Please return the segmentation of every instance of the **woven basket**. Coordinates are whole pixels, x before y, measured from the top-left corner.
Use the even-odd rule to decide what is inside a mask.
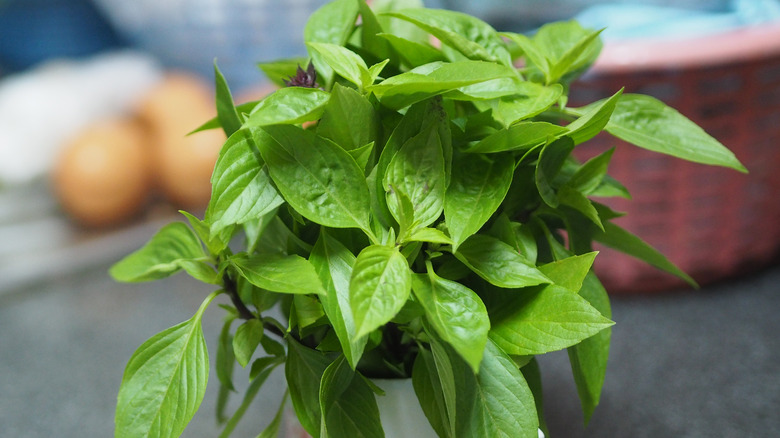
[[[732,170],[690,163],[623,144],[613,137],[603,135],[582,147],[580,158],[586,159],[618,144],[609,172],[629,189],[634,200],[608,200],[609,206],[628,214],[615,222],[633,232],[658,249],[702,285],[756,271],[774,262],[780,248],[780,24],[687,41],[648,41],[608,45],[590,73],[573,86],[571,101],[575,104],[609,96],[625,85],[625,91],[648,94],[661,99],[694,121],[732,150],[751,173],[746,175]],[[611,293],[663,291],[685,287],[683,282],[644,263],[606,248],[601,249],[595,269]]]

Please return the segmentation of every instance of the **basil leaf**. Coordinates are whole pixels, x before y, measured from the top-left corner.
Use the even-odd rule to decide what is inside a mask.
[[[320,296],[321,302],[350,366],[354,369],[363,353],[368,337],[357,337],[355,324],[350,303],[350,295],[349,284],[356,258],[339,240],[334,237],[325,229],[321,229],[319,237],[310,255],[310,261],[315,268],[322,283],[325,287],[326,293]]]
[[[397,202],[391,201],[396,195],[397,191],[407,196],[413,207],[413,223],[410,232],[419,227],[424,227],[434,222],[442,214],[446,181],[444,161],[441,141],[436,124],[431,124],[422,132],[405,143],[393,158],[387,168],[384,180],[385,189],[387,193],[388,205],[396,219],[400,219],[400,213],[397,209]]]
[[[379,34],[383,33],[383,27],[372,10],[368,5],[365,0],[358,0],[361,22],[361,42],[364,49],[380,60],[386,60],[389,62],[392,58],[396,58],[393,64],[397,64],[397,54],[392,48],[388,41],[378,36]]]
[[[209,304],[217,294],[213,293],[205,300],[192,318],[155,335],[140,346],[131,357],[125,369],[118,396],[115,418],[115,437],[153,436],[158,437],[179,437],[197,410],[205,394],[209,370],[208,352],[201,325],[203,313]]]
[[[183,262],[199,260],[206,257],[200,241],[193,231],[185,224],[181,222],[175,222],[162,227],[143,247],[119,261],[110,268],[109,273],[118,282],[141,282],[161,279],[174,274],[182,269]]]
[[[311,50],[312,56],[315,56],[330,67],[334,71],[342,77],[356,85],[361,90],[372,82],[366,63],[361,57],[352,51],[340,45],[328,43],[307,42],[307,47]]]
[[[611,337],[611,328],[607,328],[578,344],[568,348],[568,354],[578,393],[581,402],[586,424],[589,420],[599,402],[605,377]],[[584,298],[606,318],[611,318],[611,311],[608,294],[592,270],[585,278],[579,293]]]
[[[571,46],[551,64],[549,81],[554,82],[559,80],[567,74],[574,72],[595,61],[597,55],[601,49],[601,43],[598,38],[603,29],[584,34]],[[554,40],[558,43],[561,40],[559,34]],[[571,24],[577,26],[576,24]]]
[[[298,66],[306,66],[308,62],[307,58],[301,57],[297,57],[295,58],[284,59],[268,62],[263,62],[257,63],[257,67],[261,69],[269,80],[275,85],[279,87],[286,87],[285,81],[296,75]]]
[[[625,94],[619,99],[612,117],[605,128],[609,133],[619,138],[642,148],[699,163],[728,167],[743,172],[748,172],[731,151],[693,122],[679,112],[653,97],[634,94]]]
[[[229,315],[225,320],[224,324],[219,336],[215,362],[216,362],[216,373],[222,387],[230,391],[235,391],[232,378],[234,368],[235,358],[232,345],[232,337],[230,332],[231,324],[237,318],[233,315]],[[217,415],[220,422],[224,421],[223,414],[224,406],[218,406]]]
[[[453,347],[462,358],[467,362],[474,372],[478,372],[487,340],[487,335],[490,328],[490,321],[484,304],[477,294],[462,284],[441,278],[429,270],[428,274],[416,274],[412,276],[412,289],[416,298],[425,311],[426,319],[441,338]]]
[[[242,367],[246,367],[253,354],[260,342],[264,334],[264,330],[262,321],[257,319],[251,319],[246,321],[238,327],[232,341],[234,354],[237,361]]]
[[[242,121],[236,109],[227,83],[223,75],[219,69],[215,59],[214,66],[216,87],[216,104],[218,119],[227,137],[229,137],[241,127]]]
[[[340,356],[324,371],[320,385],[320,393],[319,400],[324,424],[323,431],[325,436],[340,437],[384,437],[384,432],[381,425],[379,411],[373,391],[364,378],[351,369],[344,357]]]
[[[519,150],[527,150],[548,142],[550,138],[554,138],[565,132],[566,128],[546,122],[521,122],[504,129],[498,131],[482,140],[465,151],[471,153],[492,153]]]
[[[314,268],[309,261],[297,255],[286,255],[266,253],[259,253],[248,256],[240,254],[230,258],[230,262],[247,281],[260,288],[274,292],[294,294],[321,294],[325,292]]]
[[[368,91],[373,92],[379,99],[381,103],[393,109],[400,109],[431,97],[469,85],[504,77],[513,77],[517,74],[513,68],[498,64],[480,61],[459,61],[450,63],[436,62],[420,66],[412,70],[389,78],[379,83],[368,87]]]
[[[605,152],[589,160],[580,167],[566,184],[568,186],[586,195],[590,194],[600,186],[606,175],[607,169],[615,149],[614,147]]]
[[[576,344],[615,324],[603,315],[580,296],[556,285],[547,286],[519,292],[501,293],[504,299],[489,303],[488,310],[491,315],[492,326],[489,337],[507,353],[513,355],[534,355],[562,349]]]
[[[568,133],[567,135],[571,137],[575,144],[579,144],[591,139],[601,132],[607,125],[619,99],[623,90],[621,89],[608,99],[599,102],[587,108],[578,119],[567,125]]]
[[[301,344],[291,336],[287,336],[288,345],[287,358],[285,364],[285,374],[290,396],[297,419],[309,435],[316,438],[320,436],[322,412],[320,406],[319,388],[323,373],[331,362],[325,354],[307,347]]]
[[[332,143],[318,137],[313,133],[296,127],[280,125],[266,127],[263,141],[259,141],[260,151],[268,166],[270,175],[288,203],[305,217],[319,224],[336,228],[349,228],[354,227],[369,231],[370,201],[367,184],[362,170],[348,153]]]
[[[432,353],[424,347],[421,347],[415,360],[412,372],[412,381],[416,396],[425,415],[437,435],[441,437],[451,437],[452,434],[449,428],[449,419],[439,378]]]
[[[598,252],[591,252],[586,254],[573,256],[557,261],[540,266],[539,270],[549,278],[557,285],[574,292],[578,292],[582,288],[584,279],[589,272],[595,258]]]
[[[205,222],[210,224],[210,236],[216,236],[230,226],[256,220],[275,210],[284,200],[273,186],[264,163],[258,153],[256,140],[260,130],[244,128],[229,137],[220,152],[211,181],[212,185],[212,194],[205,215]]]
[[[440,230],[435,228],[419,228],[410,234],[407,241],[418,242],[426,242],[444,244],[452,245],[454,243],[450,237]]]
[[[358,3],[354,0],[336,0],[322,6],[318,10],[311,14],[304,28],[304,42],[311,42],[329,43],[339,45],[344,45],[353,31],[359,11]],[[327,85],[333,82],[333,69],[320,58],[318,53],[312,53],[312,59],[318,72]]]
[[[694,279],[674,265],[671,261],[637,236],[611,222],[604,222],[604,233],[598,233],[594,236],[594,240],[645,262],[661,270],[676,276],[694,287],[699,287]]]
[[[445,222],[453,242],[453,249],[457,250],[459,245],[482,227],[498,208],[509,190],[514,170],[514,160],[507,156],[501,156],[491,157],[479,155],[462,154],[454,156],[451,181],[446,191],[444,206]]]
[[[564,74],[581,71],[595,60],[600,52],[602,47],[600,40],[596,38],[601,31],[594,32],[584,29],[575,20],[564,22],[547,23],[539,29],[533,38],[534,45],[543,56],[548,60],[549,66],[548,83],[558,81]]]
[[[603,225],[597,210],[589,199],[583,194],[567,185],[563,185],[559,190],[557,194],[557,198],[561,205],[563,205],[573,209],[581,214],[600,229],[603,230]]]
[[[544,202],[551,207],[556,208],[560,203],[553,185],[553,181],[560,171],[565,161],[574,149],[574,143],[570,137],[566,136],[544,146],[540,154],[538,162],[535,169],[534,179],[540,195]]]
[[[317,134],[333,141],[347,151],[358,149],[376,140],[377,138],[379,122],[375,111],[371,103],[355,90],[336,83],[332,89],[330,99],[317,126]]]
[[[350,304],[356,328],[356,336],[363,336],[389,321],[401,310],[411,291],[411,272],[404,256],[394,247],[378,245],[372,245],[363,249],[358,256],[350,280]]]
[[[534,234],[530,227],[517,222],[511,221],[505,213],[501,213],[494,221],[489,234],[508,244],[526,260],[528,264],[535,265],[537,256],[537,246]]]
[[[507,38],[518,46],[522,50],[522,55],[526,61],[526,67],[533,66],[538,68],[543,75],[547,84],[555,82],[551,80],[551,66],[549,61],[543,52],[542,48],[538,47],[536,43],[532,39],[525,35],[511,32],[502,32],[500,35]]]
[[[472,16],[463,13],[445,10],[429,9],[407,9],[395,12],[388,12],[386,15],[404,20],[414,24],[437,38],[443,43],[455,49],[469,59],[497,62],[507,66],[512,66],[511,57],[503,42],[495,30],[488,24]]]
[[[507,244],[495,238],[480,234],[475,234],[466,240],[454,254],[457,258],[478,275],[493,285],[503,288],[519,288],[552,282],[536,268],[530,265],[520,254]]]
[[[480,111],[492,110],[492,114],[495,120],[503,124],[503,126],[508,127],[517,122],[540,114],[551,107],[558,102],[563,93],[563,87],[559,84],[554,84],[546,86],[526,81],[521,83],[523,89],[516,94],[504,96],[500,98],[486,101],[475,101],[474,104]]]
[[[207,249],[210,254],[215,255],[220,254],[227,246],[235,228],[229,226],[216,235],[212,236],[211,233],[209,224],[205,221],[198,218],[190,213],[183,210],[179,210],[179,213],[186,217],[192,229],[193,229],[200,240],[205,243]]]
[[[286,87],[277,90],[267,96],[255,106],[244,123],[244,127],[258,127],[279,124],[297,124],[308,121],[319,120],[330,97],[329,93],[315,88],[295,87]]]
[[[393,48],[410,68],[414,68],[426,64],[433,62],[447,60],[441,52],[429,44],[412,41],[398,36],[394,34],[386,33],[382,33],[375,35],[386,40]]]

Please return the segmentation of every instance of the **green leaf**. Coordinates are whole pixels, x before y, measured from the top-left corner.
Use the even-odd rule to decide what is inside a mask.
[[[181,222],[174,222],[163,227],[143,247],[121,260],[110,268],[109,273],[116,281],[125,282],[139,282],[156,280],[170,276],[182,269],[183,262],[199,260],[206,258],[201,242],[192,230],[185,224]]]
[[[260,389],[279,362],[267,362],[268,366],[258,373],[245,392],[242,402],[232,417],[230,418],[222,432],[219,436],[219,438],[228,438],[232,433],[237,425],[244,415],[255,398]]]
[[[568,186],[586,195],[590,194],[600,186],[606,175],[608,167],[615,149],[614,147],[605,152],[589,160],[580,167],[566,184]]]
[[[611,116],[616,107],[616,105],[620,98],[623,90],[621,89],[611,97],[588,107],[578,119],[566,126],[569,131],[567,135],[571,137],[575,145],[582,143],[594,137],[598,134],[607,126]]]
[[[471,270],[484,279],[494,285],[503,288],[518,288],[552,282],[546,276],[533,266],[529,265],[527,261],[513,248],[507,244],[491,236],[476,234],[465,241],[454,254],[462,262],[468,266]]]
[[[410,232],[419,227],[424,227],[434,222],[441,214],[443,210],[445,187],[446,183],[445,166],[441,141],[436,124],[431,124],[422,132],[405,143],[395,155],[388,165],[384,179],[384,188],[386,192],[388,206],[396,219],[400,221],[401,213],[397,210],[398,202],[393,200],[399,192],[408,198],[413,208],[413,220]]]
[[[498,131],[482,140],[465,151],[471,153],[493,153],[506,151],[527,150],[539,145],[547,143],[551,138],[555,138],[567,131],[566,128],[546,122],[521,122],[504,129]]]
[[[235,358],[232,345],[232,337],[230,331],[231,325],[236,317],[230,314],[226,318],[219,336],[215,362],[216,362],[216,373],[221,385],[230,391],[235,391],[232,378],[234,368]],[[221,410],[218,406],[217,418],[224,422],[222,413],[223,406]]]
[[[441,437],[451,437],[452,435],[449,425],[450,423],[444,398],[444,396],[432,353],[425,348],[421,347],[415,360],[412,373],[412,381],[416,396],[425,415],[437,435]]]
[[[463,13],[445,10],[429,9],[407,9],[385,14],[414,24],[437,38],[443,43],[455,49],[469,59],[497,62],[507,66],[512,66],[511,57],[503,42],[496,31],[488,24],[472,16]]]
[[[743,172],[748,172],[731,151],[682,114],[653,97],[634,94],[626,94],[619,98],[612,117],[605,128],[609,133],[619,138],[642,148],[699,163],[728,167]]]
[[[376,140],[379,123],[376,112],[370,102],[354,89],[335,84],[331,92],[331,97],[317,126],[317,134],[333,141],[347,151],[358,149]]]
[[[493,156],[463,154],[454,156],[451,181],[446,191],[444,203],[444,210],[445,220],[450,236],[453,241],[453,247],[456,251],[459,245],[469,237],[478,231],[497,210],[507,193],[511,184],[514,170],[514,160],[507,155]]]
[[[304,29],[304,41],[344,45],[354,30],[359,10],[358,2],[354,0],[336,0],[322,6],[309,17]],[[312,54],[318,72],[326,84],[330,84],[333,80],[333,71],[327,63],[320,59],[318,53]]]
[[[290,126],[269,126],[264,129],[266,136],[259,142],[261,153],[269,168],[269,172],[277,187],[289,204],[305,217],[322,225],[338,228],[356,227],[365,230],[369,230],[370,201],[367,184],[362,170],[348,153],[332,143],[317,137],[314,133]]]
[[[580,291],[584,280],[589,271],[598,252],[591,252],[586,254],[573,256],[557,261],[540,266],[539,270],[549,278],[557,285],[574,292]]]
[[[330,97],[329,93],[315,88],[295,87],[286,87],[277,90],[267,96],[258,104],[254,108],[245,122],[244,127],[258,127],[279,124],[297,124],[308,121],[319,120]]]
[[[596,38],[600,31],[594,32],[583,28],[574,20],[549,23],[541,27],[533,37],[534,45],[538,50],[548,61],[550,69],[547,83],[557,81],[568,72],[578,72],[583,70],[595,60],[600,52],[602,47],[600,40]]]
[[[540,47],[530,38],[521,34],[509,32],[502,32],[500,35],[507,38],[516,44],[521,49],[526,60],[526,67],[529,63],[539,69],[545,78],[545,83],[552,83],[550,72],[551,68],[550,62],[545,55]]]
[[[232,236],[234,229],[233,227],[226,228],[216,235],[212,236],[209,224],[205,221],[198,218],[192,214],[183,210],[179,210],[179,213],[186,217],[191,227],[195,232],[199,239],[204,242],[209,253],[213,255],[218,255],[226,248]]]
[[[288,348],[287,359],[285,363],[285,374],[290,396],[297,418],[301,425],[312,437],[316,438],[320,436],[321,415],[319,392],[320,384],[324,372],[331,362],[325,354],[302,345],[292,337],[288,336]]]
[[[381,103],[393,109],[400,109],[420,101],[466,86],[499,78],[514,77],[516,73],[513,68],[489,62],[479,61],[459,61],[450,63],[436,62],[420,66],[412,70],[389,78],[377,84],[368,87],[368,91],[373,92],[379,99]]]
[[[544,287],[521,291],[503,292],[503,299],[487,304],[492,324],[490,338],[509,355],[534,355],[562,349],[574,345],[614,324],[579,295],[556,285],[549,285]]]
[[[212,194],[206,211],[205,222],[210,224],[210,236],[215,237],[230,226],[257,220],[274,210],[285,201],[273,186],[264,163],[257,151],[256,139],[260,130],[244,128],[230,136],[220,151],[211,180],[212,186]]]
[[[242,121],[235,107],[227,82],[219,69],[215,59],[214,65],[216,88],[216,104],[218,119],[227,137],[229,137],[241,127]]]
[[[192,318],[155,335],[140,346],[131,357],[125,369],[118,396],[115,418],[115,437],[179,437],[197,410],[204,396],[208,378],[209,366],[208,354],[201,326],[202,314],[217,293],[212,293],[206,299]]]
[[[320,296],[321,302],[350,366],[354,369],[361,357],[368,337],[356,337],[356,329],[350,303],[350,295],[349,284],[356,258],[343,244],[323,228],[310,256],[310,261],[315,268],[322,283],[325,287],[326,293]]]
[[[286,411],[286,404],[288,396],[288,392],[285,393],[274,417],[268,425],[256,438],[278,438],[283,418]]]
[[[611,337],[611,328],[608,328],[585,340],[580,343],[568,348],[568,354],[584,415],[586,425],[599,402],[605,377]],[[594,273],[591,270],[585,278],[579,293],[584,298],[606,318],[611,318],[611,311],[608,294]]]
[[[566,50],[555,62],[551,64],[549,81],[553,82],[557,81],[567,74],[575,71],[594,61],[596,57],[591,54],[600,52],[601,44],[598,38],[603,29],[584,34],[574,45],[573,45]]]
[[[324,372],[320,386],[320,407],[323,418],[323,436],[341,437],[370,438],[384,437],[384,432],[381,425],[379,411],[373,391],[364,378],[351,369],[344,356],[339,356]]]
[[[238,327],[232,342],[234,354],[237,361],[242,367],[246,367],[254,352],[262,339],[264,332],[263,324],[261,320],[255,319],[251,319],[246,321]]]
[[[256,286],[274,292],[296,294],[321,294],[325,292],[314,268],[309,261],[297,255],[285,255],[269,253],[258,253],[250,256],[240,255],[231,258],[230,262],[247,281]]]
[[[295,57],[297,58],[282,59],[269,62],[260,62],[257,65],[265,74],[270,81],[278,87],[282,87],[286,86],[285,81],[296,75],[298,66],[306,66],[308,62],[307,58],[301,57]]]
[[[371,84],[372,80],[365,62],[361,57],[352,51],[340,45],[328,43],[307,42],[307,47],[311,50],[312,56],[315,56],[330,67],[334,71],[342,77],[355,85],[361,90]]]
[[[397,55],[390,45],[388,41],[378,36],[379,34],[383,33],[383,27],[372,10],[368,5],[365,0],[358,0],[361,24],[361,43],[362,47],[378,59],[385,60],[389,62],[391,58],[396,58],[395,64],[397,64]]]
[[[452,245],[453,243],[452,239],[439,229],[433,228],[419,228],[409,235],[408,241],[417,242],[426,242]]]
[[[551,207],[556,208],[560,203],[553,185],[553,181],[560,171],[565,161],[574,148],[574,143],[570,137],[566,136],[544,146],[541,152],[535,171],[535,182],[540,195],[545,203]]]
[[[409,296],[411,291],[411,272],[404,256],[394,247],[378,245],[372,245],[363,249],[358,256],[350,280],[350,303],[358,337],[366,335],[375,329],[391,320],[401,309]]]
[[[487,340],[487,335],[490,328],[490,321],[484,304],[477,294],[462,284],[441,278],[429,270],[428,274],[416,274],[412,276],[412,289],[416,298],[425,311],[426,319],[441,338],[453,347],[475,372],[478,372]]]
[[[563,93],[563,88],[559,83],[546,86],[526,81],[522,82],[517,94],[504,96],[500,98],[486,101],[474,101],[475,106],[481,111],[492,110],[493,117],[504,126],[508,127],[517,122],[540,114],[548,109],[558,102]]]
[[[387,40],[408,66],[412,68],[433,62],[446,60],[441,51],[428,44],[412,41],[398,36],[394,34],[386,33],[377,34],[378,37]]]
[[[201,131],[220,128],[222,125],[218,117],[218,116],[211,119],[204,123],[200,126],[186,135],[191,135]],[[240,117],[251,112],[262,101],[258,100],[243,103],[236,106],[235,107],[236,112],[240,115]]]
[[[662,254],[653,248],[637,236],[611,222],[604,222],[604,233],[598,233],[594,236],[594,240],[645,262],[661,270],[676,276],[694,287],[698,287],[697,283],[688,275],[677,267]]]
[[[588,198],[583,194],[567,185],[563,185],[559,190],[557,194],[557,198],[561,205],[564,205],[575,210],[581,214],[600,229],[603,229],[602,221],[596,209]]]

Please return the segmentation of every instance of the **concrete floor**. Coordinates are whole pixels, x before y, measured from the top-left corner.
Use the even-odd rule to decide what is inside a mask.
[[[547,415],[553,437],[641,438],[645,437],[736,438],[780,436],[780,265],[754,276],[698,291],[637,298],[617,297],[613,299],[615,326],[609,369],[601,404],[587,429],[582,427],[582,417],[565,353],[554,353],[542,358]],[[117,285],[106,274],[107,265],[47,278],[45,282],[0,294],[0,438],[111,437],[116,396],[125,363],[135,349],[150,336],[191,316],[210,290],[181,274],[161,282],[135,285]],[[283,390],[282,373],[277,370],[233,437],[254,437],[270,419]],[[218,433],[214,418],[217,384],[213,372],[203,406],[183,436],[188,437],[215,437]],[[212,362],[223,311],[213,304],[203,319]]]

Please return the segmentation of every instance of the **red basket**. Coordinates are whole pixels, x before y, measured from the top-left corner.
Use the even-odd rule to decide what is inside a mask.
[[[768,266],[774,261],[780,247],[780,24],[737,31],[712,37],[681,41],[648,41],[607,45],[592,71],[572,87],[571,103],[588,102],[609,96],[625,85],[625,92],[643,93],[659,98],[694,121],[732,150],[751,173],[746,175],[733,170],[691,163],[624,144],[613,137],[602,135],[580,148],[579,157],[585,160],[617,144],[609,173],[627,186],[634,200],[606,200],[610,206],[628,215],[615,221],[651,244],[702,285],[743,274]],[[683,282],[646,264],[607,248],[597,248],[602,251],[594,267],[610,292],[618,293],[663,291],[686,287]]]

